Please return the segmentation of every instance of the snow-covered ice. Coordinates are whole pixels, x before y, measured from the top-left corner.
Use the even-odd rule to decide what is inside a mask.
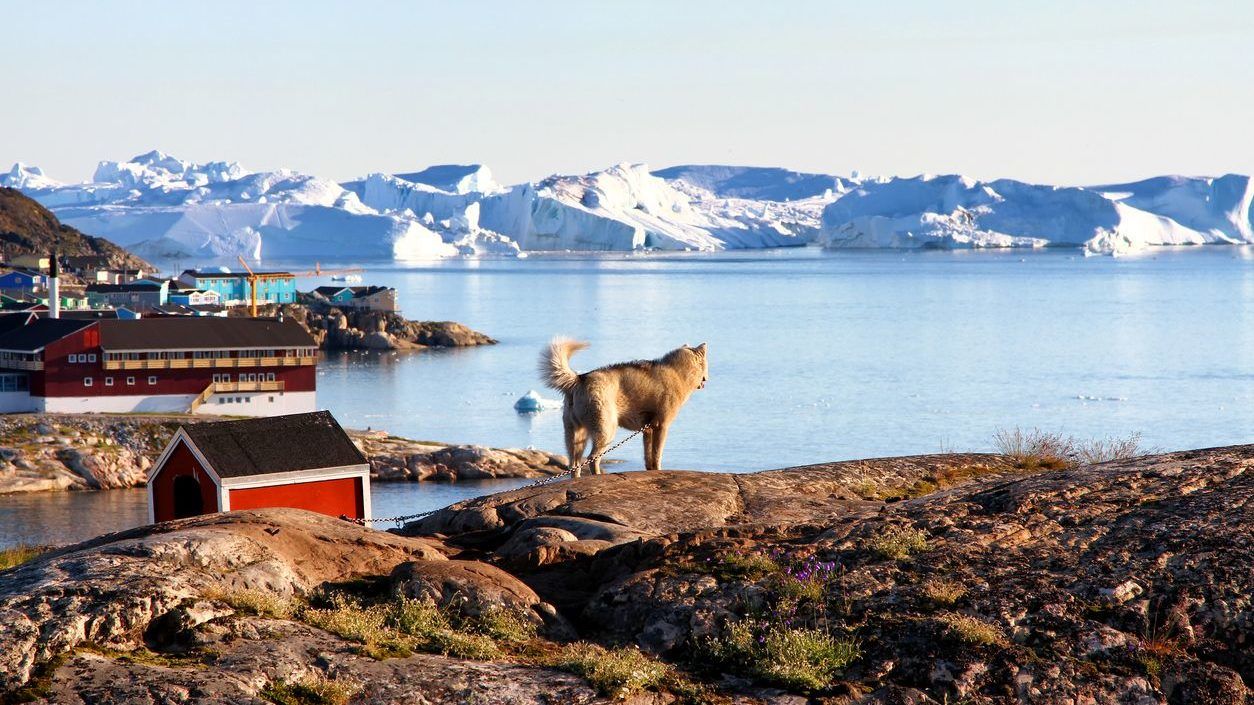
[[[980,181],[959,175],[874,178],[804,173],[769,167],[686,165],[651,171],[646,165],[625,163],[581,175],[555,175],[536,182],[503,187],[483,165],[440,165],[400,174],[374,173],[344,183],[283,169],[255,173],[232,161],[193,163],[154,150],[122,162],[100,161],[90,182],[62,184],[35,167],[19,164],[0,176],[0,185],[18,188],[54,211],[63,222],[152,257],[382,257],[424,259],[464,255],[524,256],[527,251],[723,250],[820,244],[829,248],[1002,248],[1075,247],[1087,254],[1125,254],[1153,246],[1254,242],[1254,190],[1248,176],[1196,177],[1164,176],[1131,183],[1084,187],[1061,187],[1008,180]]]

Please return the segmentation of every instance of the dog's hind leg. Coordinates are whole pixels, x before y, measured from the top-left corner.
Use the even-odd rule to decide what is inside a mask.
[[[577,468],[583,457],[587,442],[587,432],[583,427],[572,424],[565,424],[565,438],[568,457],[568,470],[573,470],[572,474],[575,478],[581,475],[581,469]]]
[[[643,437],[644,460],[645,470],[657,470],[654,460],[653,431],[651,427],[643,430],[642,439]]]
[[[601,466],[602,460],[601,456],[607,450],[614,440],[615,425],[604,424],[592,430],[592,456],[594,460],[592,464],[592,473],[598,475],[603,474]]]

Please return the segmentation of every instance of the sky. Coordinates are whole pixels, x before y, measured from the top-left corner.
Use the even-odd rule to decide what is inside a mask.
[[[3,79],[0,83],[0,164],[25,161],[64,181],[87,180],[99,160],[122,160],[154,148],[193,161],[231,160],[256,170],[286,167],[343,181],[372,172],[405,172],[441,163],[484,163],[505,183],[594,170],[625,161],[660,167],[690,162],[776,166],[834,174],[901,175],[944,173],[1067,184],[1114,182],[1161,174],[1254,173],[1254,2],[1181,0],[818,1],[444,2],[39,2],[0,0]]]

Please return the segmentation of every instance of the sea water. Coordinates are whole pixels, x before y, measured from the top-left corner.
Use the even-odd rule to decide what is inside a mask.
[[[512,404],[532,388],[545,394],[536,371],[539,353],[553,335],[569,335],[592,343],[571,360],[576,371],[628,359],[656,357],[681,344],[710,344],[710,383],[692,396],[669,433],[664,467],[739,472],[842,459],[953,450],[991,450],[998,429],[1037,428],[1091,439],[1141,433],[1143,446],[1170,450],[1254,441],[1254,251],[1243,246],[1161,250],[1137,257],[1084,257],[1074,250],[978,252],[829,252],[808,248],[714,254],[550,255],[516,259],[460,259],[425,263],[357,262],[321,266],[362,265],[366,284],[393,286],[407,318],[458,321],[500,340],[495,346],[450,350],[325,354],[318,367],[318,402],[348,427],[379,429],[416,439],[563,451],[560,410],[520,416]],[[72,498],[0,498],[0,542],[68,541],[64,517],[93,502],[118,519],[116,529],[144,521],[142,496],[125,512],[102,493]],[[375,485],[376,515],[419,511],[514,485],[507,483]],[[638,440],[613,453],[618,469],[638,469],[642,458]],[[312,269],[305,262],[266,262],[268,268]],[[300,281],[301,289],[331,282],[325,277]]]

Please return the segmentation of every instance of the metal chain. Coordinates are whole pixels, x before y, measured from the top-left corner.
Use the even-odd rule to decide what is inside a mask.
[[[645,424],[639,429],[599,453],[592,455],[558,474],[540,479],[515,489],[527,489],[547,485],[569,477],[573,477],[576,471],[581,472],[584,468],[625,444],[637,436],[651,428],[652,424]],[[363,526],[369,523],[395,522],[398,527],[402,526],[405,521],[427,517],[449,507],[413,514],[371,519],[353,518],[341,514],[341,519]]]

